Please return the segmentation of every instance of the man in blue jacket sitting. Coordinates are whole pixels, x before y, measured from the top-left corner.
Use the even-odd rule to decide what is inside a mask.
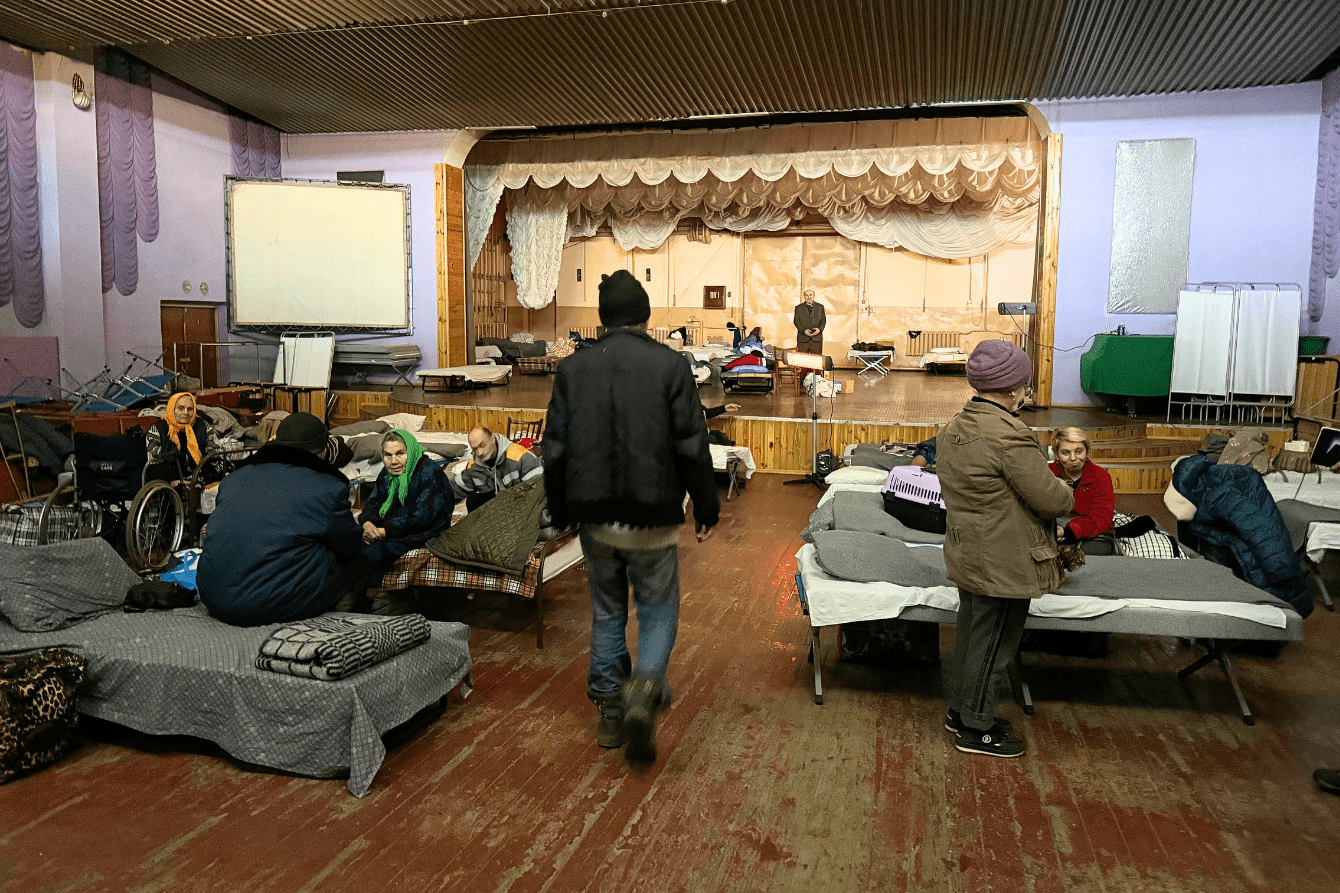
[[[216,509],[211,516],[198,567],[197,582],[201,599],[213,616],[233,625],[251,626],[307,619],[332,609],[343,595],[361,595],[371,569],[361,559],[363,534],[350,509],[348,479],[320,455],[329,441],[326,426],[312,414],[298,412],[282,420],[275,438],[246,460],[220,484]]]

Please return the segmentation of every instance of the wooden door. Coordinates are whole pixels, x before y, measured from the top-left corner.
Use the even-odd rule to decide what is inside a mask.
[[[218,348],[205,346],[217,342],[217,306],[208,304],[162,303],[160,312],[163,352],[163,365],[170,370],[201,379],[204,388],[218,387],[220,378]]]

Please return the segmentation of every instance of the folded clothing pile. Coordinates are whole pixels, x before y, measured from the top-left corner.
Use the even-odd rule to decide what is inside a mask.
[[[262,643],[256,665],[260,669],[306,678],[329,681],[338,680],[379,663],[430,640],[432,630],[423,614],[413,614],[391,617],[338,614],[328,614],[278,627]]]

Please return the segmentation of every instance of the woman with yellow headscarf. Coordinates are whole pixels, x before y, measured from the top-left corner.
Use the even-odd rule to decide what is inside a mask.
[[[197,416],[195,398],[188,392],[179,392],[172,395],[168,403],[164,417],[153,424],[145,436],[148,458],[147,479],[174,481],[188,479],[207,453],[218,448],[216,438],[205,420]]]

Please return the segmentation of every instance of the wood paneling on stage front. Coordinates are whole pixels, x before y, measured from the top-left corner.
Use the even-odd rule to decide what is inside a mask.
[[[426,416],[424,430],[466,432],[474,427],[483,426],[496,433],[506,434],[508,418],[520,421],[533,421],[545,418],[545,409],[511,409],[496,407],[429,405],[404,400],[391,396],[389,402],[391,413],[402,412]]]
[[[347,391],[334,391],[335,401],[328,420],[331,427],[336,427],[361,420],[361,412],[363,407],[386,404],[388,400],[388,394],[381,392]]]
[[[755,417],[723,416],[709,421],[709,427],[722,432],[739,445],[750,448],[759,471],[802,474],[812,470],[811,421]],[[818,429],[818,450],[829,449],[840,458],[848,445],[855,443],[880,443],[886,441],[917,443],[935,435],[938,427],[931,425],[904,425],[881,423],[821,420]]]

